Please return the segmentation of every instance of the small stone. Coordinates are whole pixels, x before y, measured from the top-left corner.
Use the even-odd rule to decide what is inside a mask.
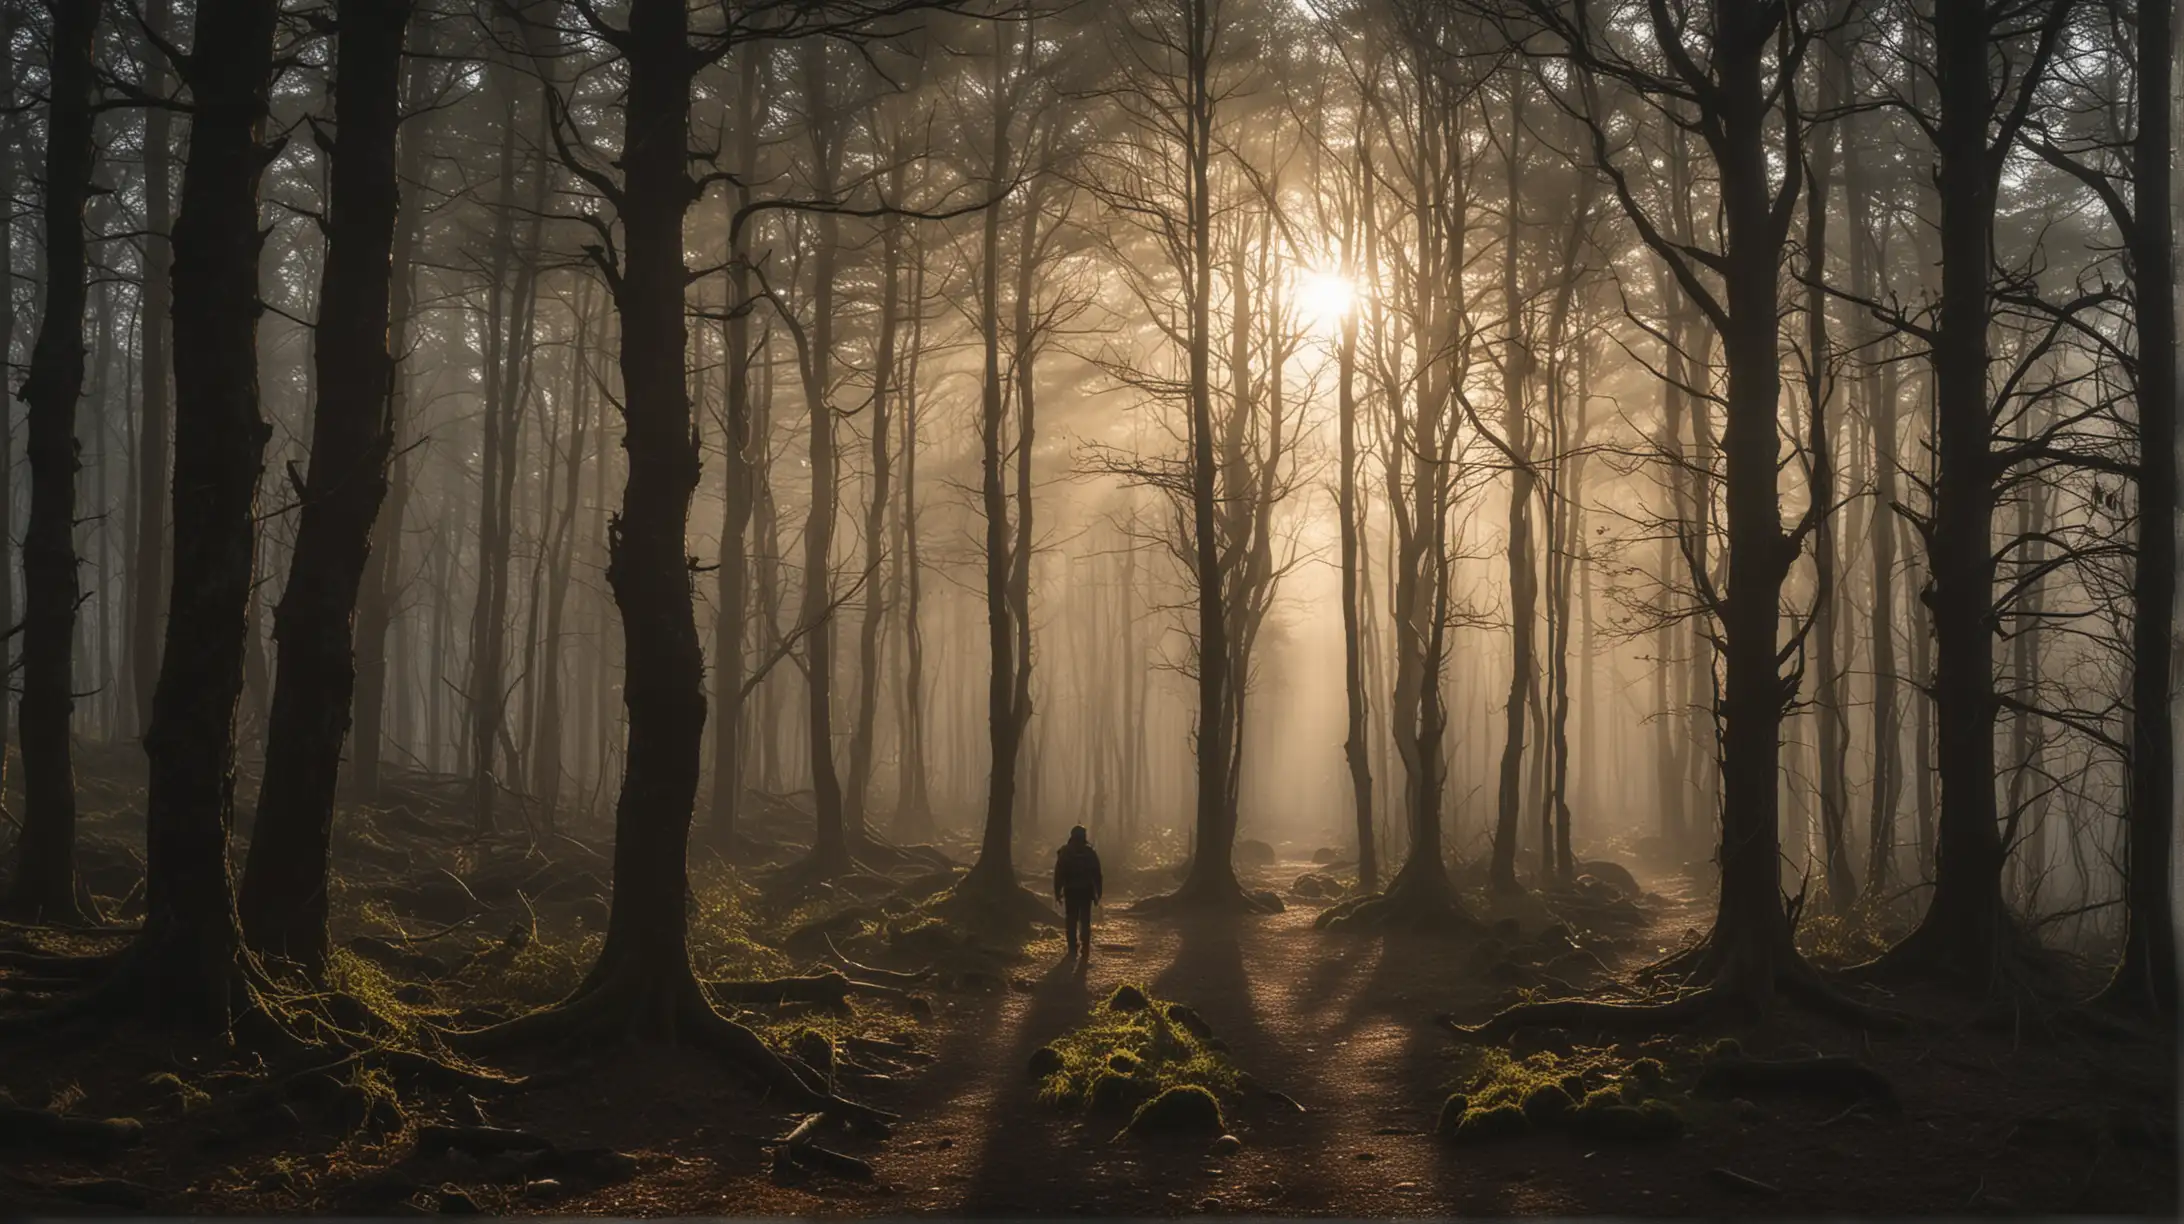
[[[1394,1184],[1393,1189],[1400,1191],[1410,1191],[1418,1189],[1416,1181],[1402,1181]]]
[[[557,1194],[562,1190],[562,1183],[554,1178],[540,1178],[528,1182],[524,1187],[524,1194],[529,1197],[545,1197]]]
[[[955,1144],[954,1138],[950,1137],[942,1137],[935,1142],[934,1146],[938,1149],[947,1149],[952,1148]]]
[[[1217,1210],[1223,1205],[1218,1197],[1205,1197],[1198,1202],[1197,1206],[1199,1211],[1212,1211]]]
[[[1214,1141],[1211,1147],[1212,1152],[1217,1155],[1231,1155],[1241,1150],[1243,1143],[1238,1137],[1232,1134],[1223,1134]]]
[[[475,1215],[482,1213],[478,1205],[466,1192],[459,1189],[448,1188],[439,1192],[437,1200],[438,1211],[442,1214]]]
[[[1362,1162],[1367,1162],[1379,1159],[1378,1153],[1371,1151],[1359,1151],[1352,1156],[1354,1160]]]

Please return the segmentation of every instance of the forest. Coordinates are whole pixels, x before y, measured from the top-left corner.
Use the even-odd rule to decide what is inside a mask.
[[[2163,0],[0,0],[0,1206],[10,1215],[2150,1215],[2178,1212],[2176,870],[2178,25]]]

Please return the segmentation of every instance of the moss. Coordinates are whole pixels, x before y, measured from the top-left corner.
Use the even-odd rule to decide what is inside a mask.
[[[1672,1139],[1684,1131],[1684,1120],[1678,1112],[1664,1101],[1649,1099],[1636,1106],[1621,1103],[1604,1090],[1589,1096],[1585,1104],[1572,1117],[1572,1128],[1578,1134],[1592,1139],[1642,1141]]]
[[[1203,1135],[1218,1136],[1226,1130],[1219,1103],[1210,1091],[1195,1085],[1182,1085],[1165,1089],[1137,1109],[1126,1129],[1129,1134],[1140,1137],[1167,1135]]]
[[[1114,1114],[1131,1112],[1154,1094],[1158,1084],[1151,1080],[1131,1075],[1108,1071],[1095,1076],[1086,1095],[1086,1106],[1095,1113]]]
[[[1656,1090],[1662,1086],[1666,1078],[1666,1069],[1659,1059],[1649,1057],[1637,1059],[1631,1066],[1631,1076],[1636,1083],[1650,1090]]]
[[[1196,1086],[1217,1094],[1235,1090],[1238,1074],[1211,1038],[1179,1022],[1184,1017],[1197,1018],[1189,1009],[1149,997],[1139,986],[1124,985],[1104,1004],[1090,1011],[1081,1024],[1043,1048],[1052,1052],[1051,1060],[1043,1055],[1033,1071],[1043,1076],[1040,1099],[1061,1106],[1103,1105],[1092,1097],[1104,1076],[1117,1082],[1099,1091],[1126,1094],[1132,1105],[1159,1091],[1181,1086]]]
[[[1124,984],[1117,987],[1105,1002],[1106,1010],[1114,1012],[1139,1012],[1147,1010],[1150,1006],[1149,996],[1140,988],[1131,984]]]
[[[1456,1126],[1454,1138],[1464,1142],[1479,1142],[1517,1137],[1531,1132],[1531,1125],[1523,1110],[1516,1105],[1503,1104],[1484,1108],[1472,1108],[1466,1111]]]

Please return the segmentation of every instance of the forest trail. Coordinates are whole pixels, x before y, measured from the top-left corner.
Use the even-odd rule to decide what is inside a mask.
[[[958,1008],[938,1049],[940,1061],[898,1105],[907,1122],[875,1158],[880,1176],[900,1189],[895,1209],[932,1214],[1086,1213],[1108,1215],[1210,1210],[1256,1214],[1336,1213],[1374,1217],[1461,1208],[1501,1214],[1582,1210],[1587,1205],[1528,1165],[1491,1171],[1455,1162],[1431,1134],[1456,1048],[1446,1032],[1429,1023],[1435,1012],[1482,1002],[1489,994],[1453,969],[1454,946],[1446,939],[1326,934],[1312,928],[1319,910],[1301,905],[1269,917],[1140,918],[1118,905],[1098,918],[1095,953],[1083,971],[1050,951],[1027,972],[1028,984],[979,1008]],[[1256,1084],[1294,1098],[1302,1113],[1258,1090],[1231,1109],[1230,1129],[1245,1143],[1233,1156],[1213,1156],[1193,1142],[1168,1148],[1114,1139],[1115,1121],[1057,1110],[1039,1102],[1028,1058],[1126,981],[1195,1008],[1230,1047],[1230,1057]]]
[[[1747,1037],[1773,1053],[1808,1047],[1862,1056],[1885,1071],[1913,1104],[1902,1120],[1844,1119],[1835,1102],[1770,1101],[1745,1122],[1704,1124],[1675,1144],[1604,1143],[1551,1135],[1461,1147],[1432,1135],[1440,1104],[1458,1082],[1460,1045],[1431,1019],[1443,1011],[1483,1018],[1503,990],[1464,967],[1468,941],[1407,935],[1316,932],[1310,905],[1265,917],[1139,918],[1119,903],[1096,919],[1096,952],[1082,972],[1045,943],[1008,993],[944,1005],[933,1032],[937,1063],[886,1103],[905,1118],[894,1138],[868,1153],[887,1192],[815,1185],[792,1211],[828,1214],[1160,1216],[1194,1212],[1343,1216],[1801,1213],[2103,1208],[2165,1194],[2168,1165],[2107,1145],[2081,1157],[2027,1162],[2015,1148],[2024,1117],[2068,1116],[2086,1092],[2123,1069],[2012,1054],[2009,1035],[1965,1039],[1941,1055],[1931,1039],[1863,1037],[1793,1017]],[[1301,1114],[1257,1090],[1225,1108],[1242,1150],[1220,1157],[1195,1140],[1166,1146],[1115,1138],[1116,1122],[1042,1104],[1028,1058],[1126,981],[1198,1010],[1252,1081],[1297,1099]],[[1705,905],[1675,889],[1617,970],[1678,939]],[[1730,1168],[1780,1189],[1761,1199],[1718,1178]]]

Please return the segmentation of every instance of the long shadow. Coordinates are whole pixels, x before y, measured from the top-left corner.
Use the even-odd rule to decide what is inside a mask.
[[[1009,1037],[994,1033],[984,1050],[965,1054],[974,1061],[999,1060],[999,1083],[986,1108],[992,1115],[966,1187],[961,1211],[979,1214],[1048,1213],[1063,1204],[1082,1205],[1102,1180],[1092,1176],[1084,1161],[1066,1158],[1062,1151],[1066,1118],[1037,1101],[1038,1082],[1026,1070],[1033,1052],[1083,1018],[1092,998],[1087,966],[1066,958],[1055,962],[1033,983],[1029,999]]]

